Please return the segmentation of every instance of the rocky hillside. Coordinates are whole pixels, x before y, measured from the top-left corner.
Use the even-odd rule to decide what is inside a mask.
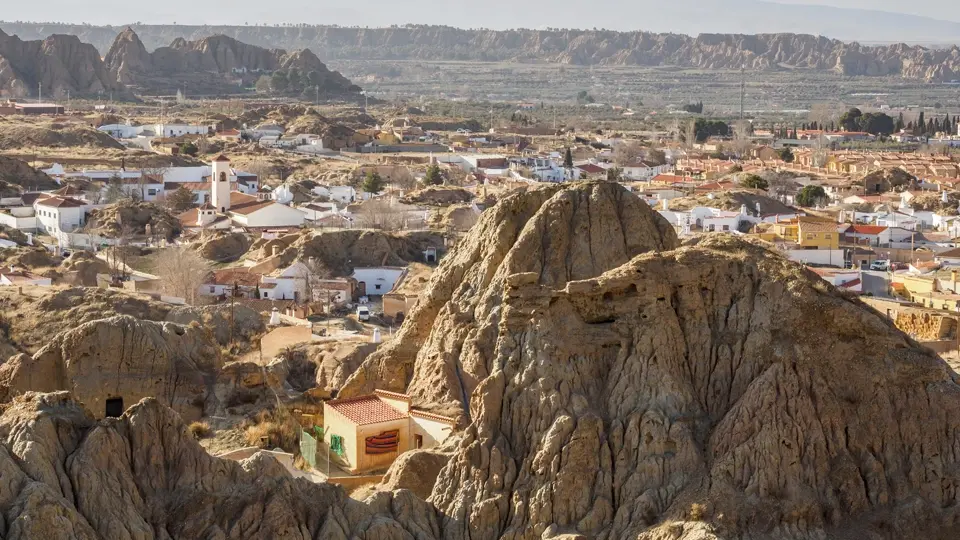
[[[461,417],[465,437],[437,480],[430,499],[442,517],[442,537],[455,539],[560,537],[631,538],[948,538],[960,534],[956,513],[960,473],[957,453],[960,386],[948,365],[895,329],[887,319],[764,248],[724,234],[682,245],[664,220],[621,188],[610,184],[587,184],[568,189],[549,188],[509,197],[484,214],[470,234],[444,261],[395,340],[370,357],[339,394],[343,397],[364,393],[375,386],[409,391],[417,405]]]
[[[409,492],[385,493],[366,503],[354,501],[338,486],[293,479],[277,461],[259,454],[240,463],[213,458],[195,441],[178,415],[155,400],[145,400],[120,418],[96,422],[85,409],[64,393],[28,394],[5,408],[0,418],[0,506],[4,513],[0,528],[5,539],[93,540],[127,538],[201,539],[297,538],[406,540],[439,538],[439,522],[427,504]]]
[[[309,49],[288,53],[283,50],[271,50],[247,44],[221,34],[190,41],[178,36],[169,46],[156,48],[151,54],[133,29],[128,28],[117,35],[104,60],[108,69],[118,82],[151,91],[187,88],[187,92],[202,93],[225,91],[237,91],[245,85],[252,84],[261,73],[270,73],[280,70],[296,69],[305,75],[315,72],[313,84],[319,84],[321,93],[330,96],[353,93],[360,90],[337,72],[331,72]],[[211,73],[220,75],[211,79]]]
[[[149,46],[155,47],[177,38],[202,41],[202,37],[219,34],[269,49],[311,49],[327,59],[542,61],[581,65],[676,66],[700,69],[738,69],[745,64],[750,70],[804,69],[832,71],[848,75],[901,75],[906,77],[945,80],[960,78],[960,50],[956,47],[940,50],[908,45],[870,46],[812,35],[785,33],[759,34],[701,34],[695,37],[668,33],[607,31],[603,30],[466,30],[443,26],[415,26],[372,29],[320,26],[263,27],[259,26],[157,26],[137,26],[136,30]],[[37,25],[4,23],[5,28],[31,34],[53,31],[74,33],[108,51],[117,32],[114,28],[60,25]],[[133,63],[142,56],[142,52],[132,51]]]
[[[0,98],[36,96],[41,84],[43,95],[61,99],[69,93],[76,97],[95,96],[99,93],[112,94],[116,100],[129,97],[123,85],[118,83],[107,71],[95,47],[81,42],[78,37],[71,35],[52,35],[42,40],[24,41],[16,36],[9,36],[0,29]]]

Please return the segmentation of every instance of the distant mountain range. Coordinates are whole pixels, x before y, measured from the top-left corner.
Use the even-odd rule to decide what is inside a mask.
[[[286,76],[294,72],[299,83],[295,88],[290,82],[284,93],[309,91],[311,97],[336,98],[355,96],[361,89],[337,72],[331,71],[308,48],[291,52],[248,45],[228,36],[218,35],[195,40],[174,39],[170,45],[149,52],[134,30],[127,28],[115,36],[103,59],[93,45],[84,43],[75,35],[54,34],[41,40],[23,40],[0,31],[0,98],[17,98],[37,95],[41,88],[44,96],[61,99],[68,95],[78,97],[110,94],[114,99],[133,99],[135,94],[170,93],[183,89],[195,95],[245,93],[262,75],[281,72]]]

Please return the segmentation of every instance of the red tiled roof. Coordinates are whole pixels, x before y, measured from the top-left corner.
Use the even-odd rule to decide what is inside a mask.
[[[84,206],[84,202],[69,197],[51,196],[38,201],[38,205],[57,208],[75,208]]]
[[[843,282],[840,286],[844,288],[852,288],[856,286],[860,285],[862,279],[858,278],[851,281],[844,283]]]
[[[848,228],[848,233],[853,232],[851,233],[870,235],[876,235],[881,233],[889,227],[882,226],[864,225],[853,225],[849,230]]]
[[[423,411],[417,410],[411,410],[409,415],[445,423],[452,425],[456,425],[456,420],[452,418]]]
[[[407,418],[406,414],[392,407],[377,396],[373,395],[358,398],[343,400],[328,401],[327,405],[332,409],[345,417],[356,425],[365,425],[400,420]]]
[[[245,268],[227,268],[211,272],[209,284],[222,285],[231,285],[236,284],[240,286],[254,287],[258,285],[262,276]]]
[[[602,173],[607,170],[597,165],[588,163],[577,167],[580,170],[589,174],[595,174]]]
[[[242,215],[247,215],[276,203],[271,200],[261,200],[254,196],[244,194],[239,192],[234,191],[230,193],[230,212]]]

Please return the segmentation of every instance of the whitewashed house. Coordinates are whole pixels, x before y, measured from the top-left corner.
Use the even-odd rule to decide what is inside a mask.
[[[84,224],[86,215],[85,209],[86,203],[77,199],[68,197],[52,196],[38,199],[34,204],[35,214],[37,221],[37,229],[48,234],[55,235],[61,232],[71,232]]]
[[[398,267],[369,267],[367,268],[356,268],[351,277],[357,281],[359,294],[369,296],[381,296],[391,291],[404,272],[406,268]]]

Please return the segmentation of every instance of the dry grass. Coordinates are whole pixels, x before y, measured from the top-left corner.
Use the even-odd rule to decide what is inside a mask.
[[[292,415],[284,409],[263,410],[253,418],[244,422],[244,435],[249,445],[267,449],[280,448],[285,451],[297,454],[299,450],[298,444],[300,425]]]
[[[208,423],[196,421],[188,425],[188,432],[193,435],[197,440],[202,439],[208,437],[212,434],[212,430]]]
[[[693,521],[702,521],[706,516],[707,512],[707,508],[705,505],[697,503],[692,503],[689,512],[689,519]]]

